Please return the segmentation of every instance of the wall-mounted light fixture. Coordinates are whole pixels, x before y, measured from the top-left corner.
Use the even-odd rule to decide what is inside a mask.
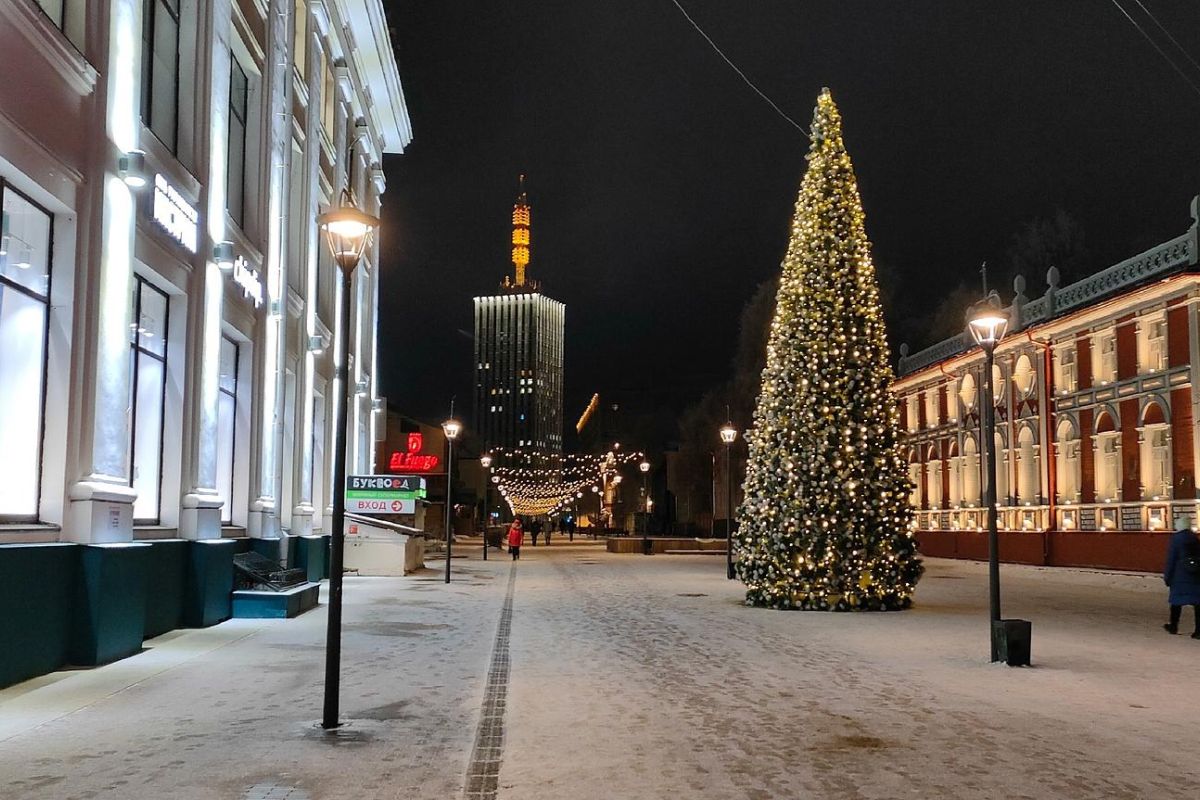
[[[223,271],[232,271],[234,267],[235,257],[234,244],[229,241],[222,241],[215,244],[213,250],[213,257],[219,268]]]
[[[139,189],[145,186],[148,182],[145,167],[145,153],[139,150],[131,150],[120,157],[118,163],[118,174],[125,183],[132,188]]]

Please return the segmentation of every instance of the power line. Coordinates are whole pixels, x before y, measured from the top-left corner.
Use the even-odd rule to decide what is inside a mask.
[[[673,4],[691,25],[707,42],[712,48],[741,79],[748,86],[780,116],[798,130],[807,138],[811,138],[808,132],[785,112],[769,97],[752,82],[747,76],[720,48],[713,40],[699,25],[691,16],[678,0],[672,0]]]
[[[1118,0],[1111,0],[1112,4],[1116,7],[1153,47],[1188,84],[1196,93],[1200,96],[1200,86],[1181,68],[1177,64],[1124,8]]]
[[[1150,9],[1139,0],[1134,0],[1143,11],[1155,24],[1159,29],[1175,46],[1196,69],[1200,71],[1200,65],[1174,36],[1167,30]]]

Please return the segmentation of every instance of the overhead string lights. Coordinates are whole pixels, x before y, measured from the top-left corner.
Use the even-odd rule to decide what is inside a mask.
[[[562,454],[520,449],[496,449],[491,451],[492,458],[491,479],[514,515],[552,515],[572,505],[578,498],[579,494],[600,480],[603,475],[619,471],[621,467],[644,461],[644,454],[638,451],[619,453],[614,450],[603,454]]]

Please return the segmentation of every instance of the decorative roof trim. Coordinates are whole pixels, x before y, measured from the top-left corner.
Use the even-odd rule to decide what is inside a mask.
[[[1191,205],[1192,225],[1185,233],[1065,287],[1057,287],[1057,270],[1052,267],[1048,275],[1048,289],[1041,298],[1026,302],[1020,294],[1025,282],[1018,276],[1018,297],[1006,308],[1014,332],[1119,294],[1147,282],[1197,265],[1200,248],[1200,195],[1193,198]],[[964,352],[974,344],[966,331],[911,355],[902,346],[897,375],[904,376]]]

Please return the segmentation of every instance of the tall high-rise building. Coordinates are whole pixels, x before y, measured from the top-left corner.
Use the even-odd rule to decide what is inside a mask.
[[[475,428],[488,448],[523,449],[554,453],[562,452],[564,304],[541,293],[539,284],[526,275],[530,257],[531,209],[522,178],[512,217],[512,252],[513,276],[506,276],[497,295],[474,297],[475,323]]]

